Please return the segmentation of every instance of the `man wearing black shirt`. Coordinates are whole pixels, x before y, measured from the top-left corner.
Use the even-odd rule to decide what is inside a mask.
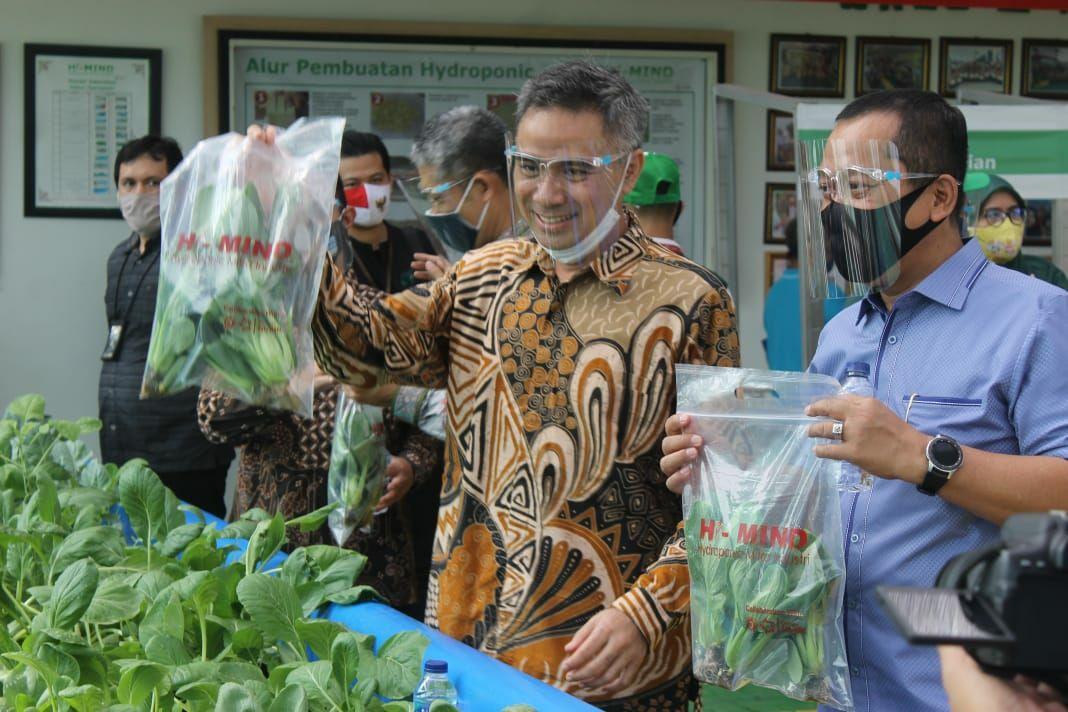
[[[103,426],[100,437],[102,460],[120,465],[133,458],[143,458],[178,498],[219,516],[225,516],[224,492],[227,473],[234,449],[210,444],[199,430],[196,415],[197,388],[160,399],[140,400],[140,389],[150,340],[157,293],[161,245],[159,195],[159,184],[182,159],[181,150],[173,139],[149,135],[127,142],[117,154],[114,169],[119,205],[132,233],[115,248],[108,259],[105,304],[108,327],[99,386],[99,413]]]
[[[391,174],[389,153],[379,137],[373,134],[347,130],[343,134],[339,173],[345,206],[341,218],[344,235],[338,237],[335,261],[345,269],[354,271],[357,281],[388,293],[398,292],[413,286],[416,282],[411,266],[414,254],[435,252],[426,234],[415,228],[402,228],[384,221],[389,207],[393,183]]]

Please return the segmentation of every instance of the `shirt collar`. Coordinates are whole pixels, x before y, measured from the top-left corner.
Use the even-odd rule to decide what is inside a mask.
[[[914,290],[932,300],[958,311],[962,309],[969,293],[977,277],[989,263],[977,240],[969,240],[967,243],[921,282]]]
[[[912,291],[923,295],[933,301],[958,311],[962,309],[970,291],[980,273],[989,263],[977,240],[966,241],[961,248],[916,286]],[[876,292],[871,292],[861,303],[856,322],[857,324],[874,310],[882,310],[882,299]]]
[[[601,251],[589,267],[599,281],[613,289],[621,297],[628,291],[635,271],[646,253],[646,244],[648,240],[638,221],[637,217],[629,208],[623,207],[623,218],[627,226],[623,233],[608,249]],[[531,236],[534,248],[527,262],[528,268],[536,264],[545,274],[553,274],[555,270],[555,262],[549,253]]]
[[[155,250],[160,249],[162,239],[161,235],[157,235],[147,242],[144,254],[146,256],[152,254]],[[139,251],[140,237],[138,233],[132,232],[128,242],[127,253]]]

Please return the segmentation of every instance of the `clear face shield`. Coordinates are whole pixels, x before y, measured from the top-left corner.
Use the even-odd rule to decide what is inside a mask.
[[[926,188],[940,174],[904,172],[893,142],[876,140],[864,141],[827,140],[798,142],[799,190],[798,215],[799,258],[806,261],[809,294],[814,299],[825,299],[864,296],[871,290],[882,291],[896,282],[900,275],[901,257],[937,225],[929,221],[918,228],[904,228],[902,219]]]
[[[513,200],[513,225],[526,225],[535,238],[558,263],[582,265],[602,248],[606,240],[618,234],[622,217],[619,204],[634,156],[634,150],[613,153],[591,142],[588,146],[557,146],[551,151],[520,144],[509,134],[506,149],[509,187]]]
[[[489,201],[479,204],[472,198],[472,189],[475,183],[475,175],[449,181],[428,184],[424,177],[414,177],[399,183],[402,191],[428,233],[439,242],[448,260],[454,263],[468,251],[474,248],[490,207]]]

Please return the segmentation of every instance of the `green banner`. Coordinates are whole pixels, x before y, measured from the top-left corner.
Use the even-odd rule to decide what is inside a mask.
[[[970,131],[968,135],[969,143],[968,170],[981,171],[1009,175],[1037,175],[1068,174],[1068,132],[1055,130],[1020,130],[1016,131]],[[825,140],[831,131],[818,129],[798,130],[798,141]]]

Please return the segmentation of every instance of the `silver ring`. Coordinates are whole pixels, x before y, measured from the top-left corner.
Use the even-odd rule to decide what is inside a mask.
[[[831,432],[833,439],[843,440],[843,436],[844,424],[841,422],[834,422],[832,426]]]

